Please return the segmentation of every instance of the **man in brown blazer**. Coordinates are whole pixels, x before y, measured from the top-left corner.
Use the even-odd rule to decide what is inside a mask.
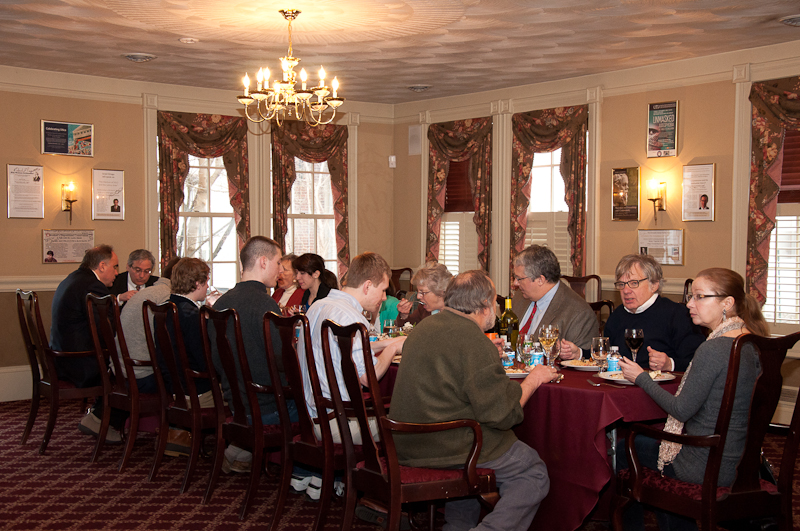
[[[596,315],[587,302],[567,285],[560,280],[561,274],[559,262],[553,251],[544,246],[532,245],[520,253],[514,260],[514,270],[513,287],[520,292],[512,299],[512,308],[520,320],[520,333],[531,333],[538,337],[540,327],[548,325],[558,325],[560,334],[561,359],[576,359],[582,356],[581,349],[589,349],[592,338],[598,335],[599,327]]]

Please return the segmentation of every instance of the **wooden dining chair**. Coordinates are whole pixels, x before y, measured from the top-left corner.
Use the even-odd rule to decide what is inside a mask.
[[[159,395],[140,393],[135,378],[134,367],[152,366],[152,362],[145,360],[135,360],[130,357],[120,321],[119,307],[115,295],[107,295],[100,297],[90,293],[86,295],[89,320],[95,352],[98,357],[102,356],[113,365],[114,378],[109,381],[110,385],[103,397],[104,401],[103,415],[95,453],[92,460],[96,461],[103,447],[109,426],[111,407],[130,412],[129,429],[123,455],[119,461],[118,471],[122,472],[130,459],[137,436],[140,417],[161,415],[162,403]]]
[[[587,284],[592,280],[596,280],[596,293],[595,300],[598,301],[602,300],[602,282],[601,277],[595,274],[584,276],[572,276],[562,275],[561,278],[565,280],[574,291],[584,298],[587,298],[586,289],[587,291]]]
[[[401,268],[397,269],[392,269],[392,275],[390,280],[396,292],[403,290],[407,292],[411,290],[411,280],[413,276],[413,270],[410,268]]]
[[[247,491],[240,510],[240,520],[244,520],[255,499],[261,472],[265,465],[264,455],[267,448],[280,448],[282,463],[288,453],[286,439],[281,425],[264,425],[257,395],[265,393],[274,394],[277,402],[284,400],[281,387],[275,388],[269,383],[260,384],[253,380],[247,355],[245,351],[239,315],[234,308],[218,311],[203,305],[200,311],[202,336],[207,357],[212,357],[212,348],[222,367],[230,389],[233,415],[226,417],[220,403],[214,403],[218,414],[225,419],[221,427],[223,437],[217,437],[213,463],[205,496],[203,500],[204,505],[210,501],[221,470],[226,440],[252,453],[251,471]]]
[[[600,300],[588,303],[597,316],[599,327],[599,334],[602,338],[605,324],[613,311],[615,307],[613,301],[605,299],[607,300]],[[608,309],[607,315],[604,315],[603,309]]]
[[[204,437],[209,434],[221,438],[222,423],[225,417],[225,407],[218,412],[217,404],[224,403],[210,353],[203,352],[207,370],[197,371],[191,369],[184,342],[176,305],[169,301],[159,305],[151,301],[144,301],[142,311],[146,342],[153,367],[162,406],[155,456],[148,480],[153,481],[157,474],[166,449],[170,424],[191,432],[191,445],[180,493],[186,493],[199,458]],[[209,379],[215,406],[210,408],[200,408],[196,381],[202,379]],[[167,370],[172,388],[168,390],[163,374]],[[174,335],[174,344],[170,332],[170,327]]]
[[[688,298],[691,291],[691,287],[693,282],[693,278],[687,278],[684,283],[682,303],[685,305],[688,303]]]
[[[646,425],[634,424],[626,440],[626,450],[630,467],[619,474],[618,489],[613,516],[614,529],[621,531],[624,511],[634,501],[659,509],[699,520],[703,531],[715,530],[718,522],[775,517],[782,531],[792,530],[792,488],[794,467],[800,435],[800,400],[796,403],[788,437],[785,443],[777,486],[760,478],[761,450],[765,435],[780,398],[782,382],[781,367],[787,353],[800,339],[799,333],[777,338],[767,338],[749,334],[738,337],[733,343],[721,406],[713,434],[705,436],[670,434]],[[747,435],[744,452],[737,466],[734,483],[729,487],[719,487],[717,481],[731,417],[737,384],[742,351],[746,345],[752,345],[758,353],[761,371],[753,390],[748,419]],[[634,440],[640,434],[692,446],[704,447],[709,449],[703,484],[694,484],[663,476],[657,471],[642,467],[636,454]]]
[[[330,506],[335,472],[344,470],[346,465],[344,452],[341,444],[334,444],[329,422],[333,417],[333,402],[322,394],[321,386],[313,351],[308,321],[305,315],[299,314],[289,317],[281,317],[271,312],[264,315],[264,332],[270,371],[274,386],[282,386],[284,398],[293,398],[297,407],[298,421],[297,426],[290,426],[291,430],[300,430],[293,438],[286,429],[289,421],[288,410],[280,415],[287,439],[288,450],[283,461],[283,473],[281,477],[274,515],[269,530],[276,530],[280,522],[290,484],[293,466],[295,462],[322,470],[322,481],[321,494],[312,530],[321,531],[324,527]],[[307,410],[304,392],[304,372],[308,375],[309,389],[320,417],[312,418]],[[279,332],[281,343],[281,352],[275,352],[273,345],[273,332],[270,322]],[[281,384],[278,374],[278,360],[282,361],[286,382]],[[319,426],[322,439],[316,439],[314,424]],[[285,400],[279,404],[279,413],[285,409]],[[361,456],[360,445],[355,450],[357,456]],[[303,348],[298,348],[298,344],[302,344]]]
[[[79,357],[94,358],[102,369],[101,373],[105,371],[105,362],[94,350],[78,352],[61,352],[50,349],[49,342],[42,319],[36,292],[17,289],[16,294],[18,316],[32,377],[32,395],[30,413],[20,442],[25,445],[36,420],[41,397],[47,398],[49,405],[48,419],[42,441],[39,448],[39,455],[45,454],[56,423],[60,402],[64,400],[81,399],[85,402],[103,394],[103,385],[82,388],[78,388],[72,383],[58,378],[55,363],[56,358]]]
[[[361,322],[341,327],[329,319],[322,323],[322,341],[328,382],[344,447],[346,462],[346,503],[342,529],[351,529],[356,503],[356,491],[364,492],[366,498],[388,510],[388,531],[398,531],[400,523],[402,503],[429,501],[429,527],[433,531],[435,511],[433,501],[470,496],[477,496],[484,510],[491,511],[500,499],[493,470],[476,468],[482,445],[482,433],[478,421],[465,419],[439,423],[421,424],[400,422],[389,419],[381,399],[369,400],[364,394],[351,353],[356,342],[360,340],[368,384],[369,397],[381,397],[380,389],[373,365],[366,327]],[[428,433],[465,428],[471,428],[474,437],[472,447],[462,469],[441,469],[408,467],[399,465],[393,437],[395,433]],[[342,353],[341,371],[350,400],[345,401],[340,393],[330,352],[332,333]],[[357,418],[363,441],[363,462],[356,457],[348,421],[353,415]],[[377,423],[380,441],[376,443],[370,435],[370,417]]]

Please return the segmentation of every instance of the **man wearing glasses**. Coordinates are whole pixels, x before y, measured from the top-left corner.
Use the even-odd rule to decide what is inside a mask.
[[[652,256],[631,254],[623,257],[617,265],[615,287],[620,293],[622,301],[609,318],[605,326],[604,335],[608,337],[611,345],[618,346],[621,355],[631,359],[631,353],[625,342],[625,329],[642,329],[644,333],[644,343],[637,353],[636,362],[646,370],[684,371],[693,357],[695,351],[705,338],[700,329],[693,323],[685,306],[662,296],[663,273],[660,265]]]
[[[137,249],[130,253],[127,262],[127,272],[118,275],[113,284],[110,290],[112,294],[116,295],[121,308],[132,296],[145,287],[150,287],[160,278],[151,274],[155,263],[155,258],[151,252],[145,249]]]

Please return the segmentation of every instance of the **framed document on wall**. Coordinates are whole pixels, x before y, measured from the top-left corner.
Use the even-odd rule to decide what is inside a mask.
[[[684,265],[684,236],[683,229],[670,230],[646,229],[638,229],[638,245],[640,254],[647,254],[653,257],[659,264],[666,265]]]
[[[93,157],[94,129],[92,124],[70,123],[41,120],[41,154],[52,154],[82,156]]]
[[[678,101],[648,104],[647,158],[659,157],[669,157],[677,155],[678,116]]]
[[[42,241],[43,263],[80,263],[83,259],[86,250],[94,247],[94,230],[42,230]]]
[[[118,170],[104,170],[94,169],[92,172],[92,220],[124,220],[125,207],[124,200],[124,171]]]
[[[44,199],[43,166],[14,165],[10,164],[7,167],[7,187],[8,199],[7,218],[44,218]]]
[[[714,185],[715,175],[715,164],[690,165],[683,166],[682,197],[682,221],[714,221],[715,217]]]

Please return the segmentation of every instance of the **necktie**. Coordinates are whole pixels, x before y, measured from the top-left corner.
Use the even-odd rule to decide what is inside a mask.
[[[142,286],[140,285],[136,285],[136,291],[139,291],[140,290]]]
[[[532,311],[529,318],[522,328],[519,331],[520,334],[527,334],[529,331],[532,320],[537,310],[537,302],[534,302],[533,310]]]

